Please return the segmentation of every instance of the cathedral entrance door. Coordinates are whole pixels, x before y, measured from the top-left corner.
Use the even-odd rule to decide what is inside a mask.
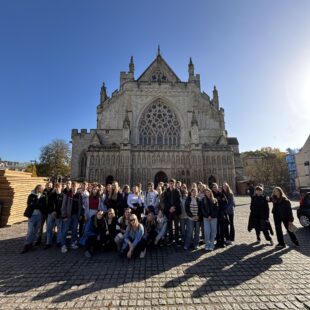
[[[168,178],[166,174],[167,173],[162,172],[164,171],[160,171],[155,175],[154,184],[155,188],[157,188],[159,182],[169,183],[168,182]]]

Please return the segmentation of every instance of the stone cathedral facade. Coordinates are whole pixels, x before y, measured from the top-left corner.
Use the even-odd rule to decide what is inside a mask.
[[[237,139],[228,137],[224,120],[224,109],[219,107],[219,96],[215,86],[211,97],[201,90],[200,75],[194,73],[194,65],[190,59],[188,66],[188,81],[181,81],[164,59],[158,49],[157,57],[139,77],[135,78],[134,62],[132,56],[129,65],[129,72],[120,72],[120,87],[108,97],[104,83],[101,89],[100,102],[97,108],[97,128],[89,131],[83,128],[80,132],[76,129],[72,129],[72,167],[71,178],[75,180],[84,180],[92,182],[109,183],[114,180],[118,180],[122,184],[132,185],[140,181],[145,189],[147,181],[152,181],[156,184],[160,181],[167,181],[171,177],[189,184],[193,182],[201,181],[208,183],[215,181],[220,184],[226,180],[234,189],[238,178],[242,177],[242,167]]]

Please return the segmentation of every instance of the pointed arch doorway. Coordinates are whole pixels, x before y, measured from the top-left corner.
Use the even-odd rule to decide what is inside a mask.
[[[168,182],[168,178],[165,172],[161,171],[159,171],[155,176],[154,181],[154,185],[156,189],[157,187],[159,182],[169,183]]]

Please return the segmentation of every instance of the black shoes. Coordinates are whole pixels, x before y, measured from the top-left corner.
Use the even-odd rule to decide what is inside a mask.
[[[51,248],[51,244],[46,244],[44,248],[44,250],[50,249]]]
[[[23,254],[30,251],[32,249],[32,245],[28,244],[29,245],[25,245],[23,249],[20,253],[21,254]]]

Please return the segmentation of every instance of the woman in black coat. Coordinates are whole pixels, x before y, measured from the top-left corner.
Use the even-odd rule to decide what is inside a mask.
[[[277,246],[282,247],[286,247],[283,236],[282,228],[281,224],[283,223],[292,242],[297,246],[299,246],[299,243],[297,239],[295,234],[289,230],[289,226],[293,223],[294,220],[290,201],[286,196],[283,191],[280,187],[275,187],[272,196],[273,208],[272,212],[274,217],[274,220],[276,231],[278,242]]]
[[[273,242],[269,233],[269,229],[273,234],[269,220],[269,207],[267,199],[263,193],[263,188],[260,186],[256,186],[255,190],[255,194],[252,196],[251,200],[250,211],[251,209],[249,220],[248,230],[250,231],[254,228],[256,232],[257,239],[257,243],[261,243],[260,234],[262,230],[266,240],[270,242],[270,245],[273,245]]]

